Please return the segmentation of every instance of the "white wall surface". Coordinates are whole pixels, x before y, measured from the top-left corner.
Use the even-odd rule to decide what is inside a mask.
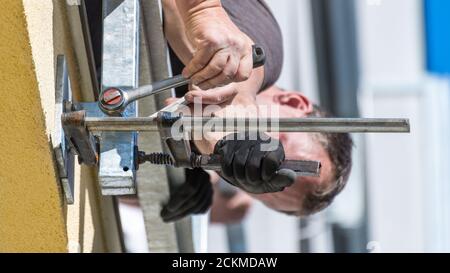
[[[364,117],[402,117],[409,118],[411,122],[411,135],[373,134],[367,136],[367,166],[370,239],[379,252],[418,252],[449,251],[449,175],[448,171],[449,155],[448,143],[449,120],[448,106],[449,102],[449,85],[447,80],[428,78],[424,69],[424,45],[422,0],[362,0],[357,2],[359,46],[362,74],[360,108]]]
[[[417,252],[424,250],[423,186],[422,182],[421,141],[418,129],[420,120],[420,82],[424,75],[423,62],[421,7],[419,0],[382,0],[378,1],[357,1],[357,11],[359,46],[362,81],[361,80],[362,103],[360,107],[363,116],[372,117],[410,117],[414,133],[410,135],[398,135],[388,134],[367,136],[367,170],[369,202],[369,221],[370,239],[377,243],[381,251],[394,252],[402,251]],[[402,94],[397,90],[404,90]]]
[[[356,0],[357,23],[359,42],[360,64],[362,76],[364,82],[376,83],[406,83],[415,82],[423,76],[424,72],[424,56],[422,0]]]
[[[449,251],[449,234],[450,204],[448,197],[450,193],[449,172],[449,148],[448,141],[450,120],[449,119],[450,86],[447,80],[429,78],[424,79],[423,83],[416,86],[407,85],[403,86],[377,86],[372,89],[368,88],[361,100],[365,114],[374,117],[404,117],[410,119],[411,127],[411,133],[407,135],[386,134],[380,135],[373,134],[367,136],[367,157],[369,193],[369,216],[370,240],[376,242],[382,252],[426,252]]]

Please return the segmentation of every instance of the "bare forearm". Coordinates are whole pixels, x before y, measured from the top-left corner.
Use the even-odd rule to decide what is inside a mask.
[[[192,15],[203,10],[213,8],[222,8],[220,0],[175,0],[177,6],[184,21],[186,22],[191,16]]]
[[[162,1],[164,12],[164,29],[166,38],[172,49],[180,60],[186,65],[192,58],[194,53],[193,47],[186,35],[186,30],[185,25],[179,10],[176,4],[176,0],[164,0]]]

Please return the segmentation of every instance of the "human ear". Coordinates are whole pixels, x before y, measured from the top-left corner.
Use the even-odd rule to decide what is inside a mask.
[[[311,101],[306,96],[301,93],[293,92],[283,92],[283,94],[278,95],[277,99],[280,105],[283,105],[288,106],[301,111],[307,114],[311,113],[313,110],[313,105]]]

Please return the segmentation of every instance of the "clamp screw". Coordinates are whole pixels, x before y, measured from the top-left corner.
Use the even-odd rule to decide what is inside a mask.
[[[114,105],[120,103],[122,99],[122,94],[119,89],[113,88],[112,88],[105,90],[102,94],[102,102],[103,102],[108,105]]]

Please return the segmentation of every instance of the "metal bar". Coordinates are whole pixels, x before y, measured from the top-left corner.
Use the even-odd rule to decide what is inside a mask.
[[[340,133],[406,133],[410,132],[409,119],[378,119],[356,118],[282,118],[278,119],[248,118],[228,118],[206,117],[190,117],[186,116],[181,118],[182,125],[188,130],[210,132],[258,131],[271,132],[317,132]],[[122,118],[118,117],[107,117],[103,118],[87,117],[84,122],[90,131],[158,131],[155,117]]]
[[[139,54],[138,46],[139,44],[139,0],[103,0],[103,26],[102,71],[102,91],[112,86],[119,86],[124,90],[137,88],[138,82]],[[134,158],[135,146],[137,142],[137,132],[102,132],[99,139],[100,143],[100,149],[99,170],[98,174],[103,195],[120,195],[133,194],[136,192],[135,183],[135,171]],[[137,117],[136,103],[132,103],[123,114],[123,116],[130,117]],[[95,108],[100,112],[97,106]]]

